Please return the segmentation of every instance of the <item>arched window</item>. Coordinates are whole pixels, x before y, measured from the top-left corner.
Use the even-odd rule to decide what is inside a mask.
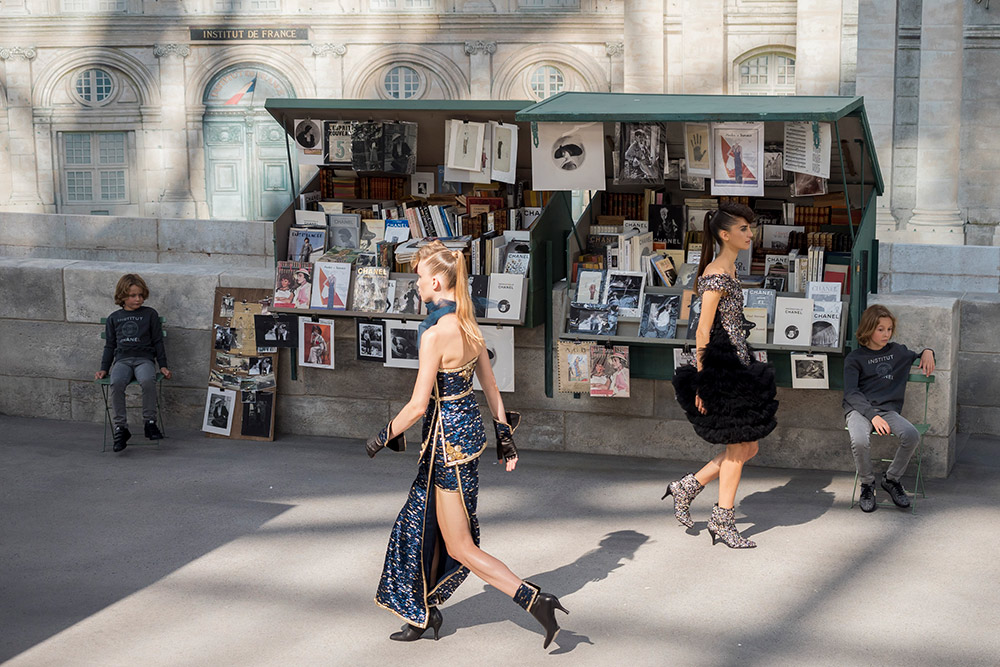
[[[565,85],[565,78],[562,72],[556,67],[549,65],[543,65],[536,68],[531,75],[529,83],[532,92],[537,99],[542,100],[562,91]]]
[[[737,93],[745,95],[795,95],[795,59],[791,54],[776,52],[769,52],[756,54],[739,62],[737,70]]]
[[[420,91],[421,83],[420,76],[417,71],[410,67],[406,66],[395,66],[388,70],[385,76],[384,83],[384,87],[387,94],[391,97],[397,99],[408,99],[416,97]]]
[[[100,68],[90,68],[77,75],[73,85],[73,91],[80,102],[88,106],[99,106],[106,102],[111,96],[114,90],[114,80],[111,74]]]

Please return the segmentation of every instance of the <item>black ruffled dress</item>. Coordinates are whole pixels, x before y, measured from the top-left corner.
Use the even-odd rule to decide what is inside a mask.
[[[722,293],[708,344],[702,354],[702,371],[687,365],[675,370],[673,382],[677,399],[699,436],[713,444],[734,444],[759,440],[769,434],[776,426],[775,414],[778,406],[773,366],[755,360],[746,341],[747,333],[754,325],[743,318],[743,303],[741,286],[738,280],[726,274],[713,274],[698,278],[698,292],[717,291]],[[707,413],[702,415],[695,406],[695,395],[700,395]]]

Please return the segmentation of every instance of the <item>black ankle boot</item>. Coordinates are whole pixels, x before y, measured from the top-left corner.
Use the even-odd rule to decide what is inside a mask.
[[[429,611],[427,628],[420,628],[409,623],[405,629],[390,635],[391,640],[404,642],[415,641],[421,638],[428,628],[434,629],[434,638],[436,642],[439,638],[439,631],[443,621],[443,617],[440,611],[435,607],[430,607]]]
[[[144,427],[144,431],[146,439],[155,440],[161,439],[164,437],[159,429],[155,420],[145,422]]]
[[[119,452],[125,449],[127,445],[127,442],[131,436],[131,434],[128,428],[124,426],[115,426],[113,434],[113,452]]]
[[[559,609],[565,613],[569,613],[560,603],[557,597],[540,591],[539,587],[525,580],[514,596],[514,601],[528,611],[542,626],[545,631],[545,637],[543,645],[543,649],[548,647],[560,629],[555,617],[555,610]]]

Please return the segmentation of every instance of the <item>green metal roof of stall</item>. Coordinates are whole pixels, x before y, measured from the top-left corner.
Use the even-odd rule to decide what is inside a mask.
[[[520,121],[700,121],[722,122],[729,121],[835,121],[864,106],[862,97],[807,96],[733,96],[563,92],[519,111],[515,117]]]
[[[525,108],[531,104],[528,100],[429,100],[337,99],[270,98],[265,103],[266,110],[280,123],[284,125],[286,120],[292,120],[306,117],[318,120],[331,120],[341,118],[344,114],[374,112],[405,115],[431,112],[452,114],[501,112],[512,113]]]

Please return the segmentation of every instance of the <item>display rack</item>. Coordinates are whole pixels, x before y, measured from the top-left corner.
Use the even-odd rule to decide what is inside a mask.
[[[875,200],[884,190],[862,97],[807,97],[675,95],[563,92],[516,113],[515,120],[530,122],[604,122],[606,136],[614,136],[614,122],[665,123],[669,156],[683,156],[683,122],[764,122],[765,144],[783,141],[784,121],[812,121],[832,123],[830,192],[842,193],[849,218],[847,225],[821,229],[850,234],[850,291],[844,298],[839,347],[797,347],[769,344],[752,346],[768,352],[768,359],[774,366],[778,385],[791,386],[790,353],[814,352],[828,355],[830,388],[841,388],[844,355],[857,345],[850,335],[867,304],[867,294],[877,292],[878,248],[875,238]],[[626,329],[622,336],[588,336],[565,333],[566,311],[554,326],[555,338],[566,340],[590,340],[610,344],[627,344],[630,349],[630,372],[632,377],[670,380],[673,375],[673,349],[694,343],[687,338],[651,339],[629,334],[636,319],[619,318],[619,327]],[[591,224],[596,221],[603,193],[596,194],[567,237],[564,276],[567,284],[567,307],[575,291],[571,274],[573,262],[584,248]],[[607,192],[640,192],[643,186],[612,186],[611,145],[606,145]],[[788,186],[765,186],[765,199],[788,199]],[[680,288],[650,288],[651,293],[681,294]],[[552,374],[546,379],[546,395],[553,396]],[[547,341],[547,356],[552,359],[554,341]],[[676,195],[698,195],[674,187]],[[686,320],[678,320],[678,330],[686,329]],[[852,215],[858,209],[859,221]]]

